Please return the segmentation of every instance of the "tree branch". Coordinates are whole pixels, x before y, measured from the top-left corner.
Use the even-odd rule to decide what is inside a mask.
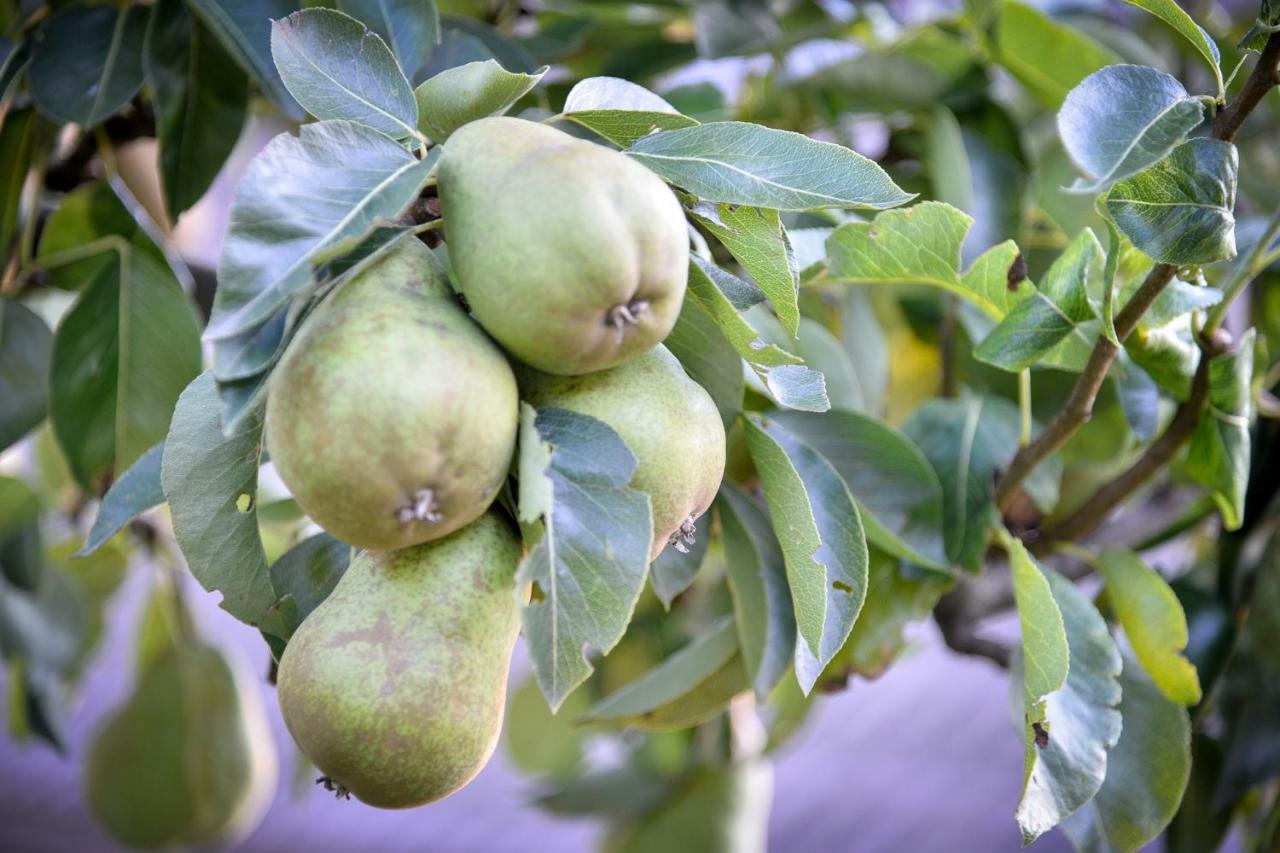
[[[1046,458],[1061,447],[1092,415],[1093,406],[1111,365],[1118,353],[1118,347],[1101,335],[1063,409],[1032,442],[1019,450],[996,486],[996,502],[1002,511],[1009,509],[1025,478]],[[1231,142],[1247,117],[1270,89],[1280,83],[1280,33],[1271,34],[1257,63],[1234,101],[1222,110],[1213,120],[1212,137]],[[1168,264],[1157,264],[1134,295],[1115,318],[1117,338],[1123,342],[1136,327],[1141,318],[1176,274],[1177,268]]]

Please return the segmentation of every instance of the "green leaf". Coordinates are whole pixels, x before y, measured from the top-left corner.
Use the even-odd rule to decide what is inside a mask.
[[[773,767],[766,759],[738,759],[725,764],[701,764],[680,779],[663,778],[660,789],[660,804],[632,822],[620,823],[605,837],[601,848],[614,853],[663,853],[674,850],[719,851],[762,851],[767,847],[768,821],[773,793]],[[615,791],[614,800],[629,795],[628,799],[648,794],[649,790],[628,779],[625,793]]]
[[[841,677],[853,672],[871,680],[883,674],[908,644],[903,630],[907,625],[927,618],[941,597],[954,583],[953,578],[936,572],[924,571],[889,555],[874,547],[871,551],[867,598],[847,641],[828,667],[828,675],[834,668]]]
[[[1160,575],[1141,561],[1132,551],[1110,547],[1100,554],[1098,566],[1106,582],[1107,598],[1139,660],[1156,685],[1171,700],[1186,706],[1198,705],[1202,694],[1196,668],[1183,654],[1189,640],[1186,617],[1176,595]]]
[[[960,273],[961,249],[973,219],[946,203],[925,201],[905,209],[879,213],[872,222],[849,222],[836,229],[826,243],[833,279],[838,282],[862,284],[925,284],[946,290],[972,303],[996,322],[1035,289],[1026,279],[1020,253],[1012,242],[1001,243],[980,255],[965,274]]]
[[[1048,695],[1063,687],[1068,676],[1070,656],[1068,639],[1063,618],[1046,575],[1029,555],[1021,542],[1006,535],[1005,545],[1009,553],[1010,569],[1022,636],[1021,647],[1023,674],[1023,703],[1028,715],[1027,726],[1044,720],[1043,709],[1038,707]]]
[[[338,11],[322,8],[308,8],[272,22],[271,41],[272,57],[284,84],[300,105],[319,120],[347,120],[359,123],[396,139],[413,135],[418,122],[418,107],[411,87],[383,39],[358,21]]]
[[[637,463],[633,454],[611,429],[593,418],[560,409],[535,410],[522,406],[520,449],[520,519],[526,523],[541,518],[545,532],[518,568],[519,587],[532,583],[531,602],[522,606],[523,628],[539,685],[553,710],[592,673],[586,650],[607,654],[624,634],[645,580],[652,537],[651,512],[647,496],[627,487]]]
[[[1216,357],[1210,364],[1208,404],[1198,423],[1189,446],[1185,467],[1193,479],[1211,489],[1227,530],[1236,530],[1241,524],[1249,475],[1251,452],[1250,422],[1251,414],[1251,385],[1253,373],[1255,330],[1250,328],[1241,338],[1233,352]]]
[[[99,124],[125,106],[141,88],[144,78],[142,54],[148,13],[141,7],[70,7],[53,15],[39,32],[28,71],[28,79],[32,97],[42,110],[60,122],[73,122],[89,127]]]
[[[128,245],[129,252],[136,249],[147,253],[159,263],[166,263],[163,253],[142,229],[109,182],[99,181],[81,186],[64,196],[59,205],[46,220],[37,251],[37,258],[48,267],[49,279],[55,286],[71,290],[80,290],[115,259],[109,251],[102,251],[80,260],[57,263],[69,256],[83,253],[85,244],[100,242],[104,237],[115,236]]]
[[[281,610],[297,617],[290,627],[290,633],[327,598],[349,566],[352,556],[352,547],[325,533],[318,533],[296,544],[270,566],[270,578],[272,586],[282,602],[287,598],[293,602],[290,608],[282,606]],[[279,639],[288,640],[290,636],[283,636]]]
[[[296,120],[303,119],[303,113],[285,86],[272,60],[271,49],[272,22],[286,17],[299,8],[299,0],[186,0],[189,9],[219,41],[223,47],[258,84],[265,94],[289,117]]]
[[[23,481],[14,477],[0,476],[0,543],[5,543],[23,528],[38,521],[40,512],[39,499],[29,486]],[[16,583],[15,578],[9,579]]]
[[[101,494],[112,476],[122,472],[166,435],[175,403],[186,384],[201,371],[198,319],[193,306],[170,270],[139,250],[127,249],[111,255],[63,318],[55,334],[51,359],[50,416],[54,433],[75,477],[86,490]]]
[[[1092,799],[1103,783],[1107,770],[1108,754],[1120,737],[1122,721],[1119,713],[1121,657],[1103,619],[1091,603],[1070,581],[1051,571],[1039,576],[1052,592],[1052,602],[1059,613],[1069,649],[1070,671],[1066,671],[1060,632],[1051,612],[1041,613],[1043,588],[1036,594],[1040,607],[1024,612],[1020,598],[1019,609],[1024,628],[1023,657],[1026,702],[1024,786],[1016,815],[1025,846]],[[1031,562],[1019,544],[1015,544],[1014,571],[1025,572]],[[1055,681],[1063,686],[1046,693],[1037,692]],[[1043,735],[1037,744],[1036,722]],[[1029,571],[1040,573],[1033,563]]]
[[[1167,23],[1188,40],[1209,66],[1217,85],[1219,102],[1225,101],[1225,86],[1221,71],[1219,49],[1205,29],[1198,25],[1188,13],[1172,0],[1124,0],[1129,4],[1143,9]]]
[[[725,425],[731,424],[742,407],[744,391],[742,360],[712,316],[696,298],[684,299],[676,325],[663,343],[679,360],[691,377],[705,389],[715,402]]]
[[[436,159],[434,154],[420,161],[385,135],[351,122],[327,121],[304,126],[297,137],[281,133],[252,161],[236,196],[219,266],[214,309],[206,335],[215,342],[215,370],[220,381],[242,379],[258,374],[278,356],[278,346],[254,346],[259,334],[273,322],[291,326],[281,314],[295,298],[310,296],[316,280],[315,267],[356,249],[382,225],[400,216],[418,195]],[[299,305],[288,319],[296,324]]]
[[[13,239],[18,234],[21,194],[31,165],[36,124],[34,110],[10,109],[0,127],[0,250],[9,252]]]
[[[556,715],[551,713],[534,679],[528,679],[510,695],[503,729],[503,735],[507,755],[522,772],[564,778],[574,778],[582,760],[584,742],[589,734],[575,723],[587,708],[585,691],[572,693]]]
[[[810,367],[823,375],[827,395],[833,407],[856,411],[866,410],[868,406],[862,391],[863,380],[848,351],[842,343],[820,323],[807,317],[801,317],[794,345],[796,352]]]
[[[1107,211],[1120,229],[1138,249],[1157,261],[1176,265],[1203,264],[1234,257],[1236,253],[1234,210],[1238,157],[1235,145],[1210,138],[1196,138],[1182,144],[1163,160],[1135,175],[1115,184],[1104,198]]]
[[[23,40],[20,44],[14,45],[6,39],[0,39],[0,100],[4,100],[8,95],[12,87],[26,70],[30,64],[31,53],[29,40]]]
[[[164,502],[165,498],[161,482],[161,467],[164,445],[161,441],[141,456],[118,478],[114,481],[102,500],[90,530],[76,556],[83,557],[96,551],[133,519],[142,513]]]
[[[181,0],[162,0],[152,13],[146,40],[146,76],[153,90],[160,152],[159,162],[166,206],[171,222],[202,198],[229,156],[238,139],[245,118],[248,94],[248,79],[206,29],[194,21]]]
[[[691,260],[689,271],[688,298],[702,307],[710,316],[733,347],[763,381],[769,392],[781,406],[808,411],[825,411],[830,408],[822,375],[804,366],[800,358],[765,340],[740,312],[764,298],[749,285],[717,267],[695,256]]]
[[[868,560],[866,540],[859,513],[847,486],[827,460],[779,426],[744,418],[748,447],[761,479],[774,530],[784,555],[798,631],[803,642],[797,642],[795,656],[797,679],[807,695],[825,666],[845,643],[866,595]]]
[[[914,411],[903,427],[903,432],[920,450],[932,465],[941,484],[943,505],[943,528],[948,559],[953,563],[974,572],[981,571],[983,553],[991,531],[1000,523],[993,492],[996,473],[1006,468],[1019,446],[1020,421],[1016,406],[1000,398],[930,399]],[[1060,457],[1051,456],[1032,473],[1023,487],[1041,508],[1051,508],[1056,502],[1062,465]]]
[[[379,35],[392,51],[404,75],[411,79],[427,60],[440,40],[440,19],[435,0],[338,0],[338,9],[361,22]]]
[[[256,495],[263,440],[261,416],[249,418],[232,436],[224,436],[214,378],[208,370],[193,381],[179,398],[163,454],[161,481],[170,506],[174,533],[192,574],[206,590],[221,593],[221,607],[239,620],[283,639],[288,636],[294,617],[276,604],[279,597],[272,584],[258,529]]]
[[[821,415],[797,412],[776,411],[769,416],[828,460],[844,480],[858,505],[869,541],[886,552],[918,564],[938,569],[946,569],[947,561],[942,532],[943,508],[942,488],[933,467],[913,442],[880,420],[848,411],[835,410]]]
[[[772,533],[768,516],[758,502],[734,484],[725,482],[716,500],[717,513],[723,533],[729,588],[733,601],[739,644],[744,665],[758,699],[764,702],[790,668],[796,645],[796,624],[787,582],[785,560],[777,540]]]
[[[1101,69],[1084,80],[1068,94],[1057,116],[1058,129],[1067,153],[1091,180],[1078,179],[1070,191],[1091,194],[1103,191],[1117,181],[1133,176],[1168,156],[1203,119],[1204,105],[1202,99],[1190,97],[1177,78],[1150,67],[1134,65],[1116,65]]]
[[[1020,2],[1005,0],[1000,6],[995,27],[995,48],[997,60],[1023,84],[1044,105],[1056,108],[1071,90],[1091,73],[1119,61],[1115,54],[1074,28],[1054,20],[1035,8]]]
[[[782,210],[803,210],[831,207],[850,207],[880,209],[898,206],[914,197],[902,191],[877,164],[846,148],[793,133],[742,122],[717,122],[648,135],[636,141],[626,152],[659,175],[708,202],[746,205]]]
[[[535,87],[548,69],[546,65],[530,74],[506,71],[496,60],[488,60],[469,63],[442,71],[419,85],[414,92],[419,117],[418,124],[421,131],[435,141],[442,141],[464,124],[487,116],[504,113]]]
[[[593,705],[582,717],[582,722],[601,722],[653,731],[677,730],[694,726],[721,712],[732,697],[750,687],[739,651],[738,636],[732,614],[720,618],[701,635],[646,673]]]
[[[1150,329],[1137,328],[1125,341],[1125,349],[1135,363],[1176,399],[1185,400],[1189,397],[1194,373],[1200,359],[1200,350],[1195,342],[1189,317],[1185,317],[1161,327]]]
[[[1191,769],[1191,724],[1186,709],[1160,692],[1133,660],[1126,658],[1120,676],[1122,695],[1119,709],[1123,724],[1118,742],[1108,755],[1105,780],[1093,799],[1062,821],[1062,829],[1080,853],[1135,853],[1154,840],[1170,823],[1186,791]]]
[[[53,335],[38,314],[15,300],[0,297],[0,452],[8,448],[37,426],[45,418],[48,402],[48,381]]]
[[[1096,318],[1089,300],[1089,281],[1100,281],[1105,259],[1103,249],[1091,230],[1085,229],[1064,250],[1044,276],[1037,291],[1014,307],[973,352],[977,359],[1010,372],[1016,372],[1031,367],[1056,348],[1069,336],[1083,336],[1080,324]]]
[[[629,146],[638,139],[651,133],[698,125],[698,121],[682,114],[663,98],[632,82],[614,77],[591,77],[579,81],[568,93],[562,115],[622,147]]]
[[[764,294],[784,328],[793,338],[797,332],[799,319],[798,296],[798,271],[777,211],[755,207],[700,203],[690,208],[690,212],[697,221],[722,244],[741,265]]]
[[[313,268],[313,281],[302,293],[289,301],[263,324],[237,336],[213,341],[214,374],[223,365],[230,372],[244,374],[231,379],[218,379],[219,396],[222,402],[224,430],[234,430],[244,417],[261,404],[271,370],[310,312],[319,305],[325,295],[369,267],[403,239],[412,239],[408,226],[376,226],[354,249],[338,258]]]

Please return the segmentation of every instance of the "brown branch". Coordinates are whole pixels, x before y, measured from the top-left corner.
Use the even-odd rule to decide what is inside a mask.
[[[1187,400],[1180,404],[1166,429],[1128,469],[1104,485],[1077,510],[1041,535],[1034,543],[1033,550],[1040,552],[1050,547],[1054,541],[1073,540],[1090,531],[1108,516],[1110,512],[1165,466],[1194,433],[1208,397],[1210,354],[1202,353]]]
[[[1041,462],[1058,449],[1091,417],[1094,404],[1111,365],[1118,353],[1118,347],[1101,335],[1086,365],[1063,408],[1036,438],[1017,453],[996,487],[996,502],[1002,511],[1009,508],[1026,478]],[[1271,35],[1257,63],[1234,101],[1215,116],[1211,136],[1224,141],[1232,141],[1244,121],[1271,88],[1280,83],[1280,33]],[[1116,335],[1122,343],[1131,334],[1141,318],[1176,274],[1176,266],[1158,263],[1115,319]]]

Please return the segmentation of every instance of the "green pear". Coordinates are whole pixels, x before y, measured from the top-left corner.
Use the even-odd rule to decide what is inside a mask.
[[[518,415],[517,384],[503,353],[461,308],[426,247],[411,237],[345,284],[314,313],[275,370],[269,388],[266,435],[271,459],[302,510],[333,536],[357,547],[391,550],[438,538],[464,527],[487,509],[505,482],[514,449]]]
[[[296,743],[340,793],[348,791],[367,804],[385,808],[410,808],[445,797],[464,786],[481,770],[494,750],[501,728],[510,660],[521,622],[513,583],[522,548],[506,517],[490,512],[448,537],[394,552],[365,552],[357,556],[328,599],[306,618],[285,649],[278,671],[278,693],[282,715]]]
[[[538,123],[507,117],[492,117],[467,124],[450,137],[439,162],[438,181],[450,257],[473,315],[506,349],[527,364],[552,374],[575,375],[608,368],[641,354],[666,338],[679,314],[687,283],[689,239],[682,208],[672,192],[656,175],[623,154]]]
[[[517,370],[523,399],[538,408],[558,407],[589,415],[609,425],[631,449],[638,462],[630,486],[649,495],[652,506],[654,537],[651,560],[669,543],[681,548],[695,536],[695,522],[710,506],[722,481],[726,455],[726,439],[721,417],[710,395],[687,375],[679,361],[666,347],[659,345],[644,355],[609,370],[578,376],[557,376],[519,366]]]
[[[232,845],[246,836],[261,822],[275,791],[277,764],[274,741],[255,686],[234,669],[219,651],[191,639],[174,644],[166,637],[164,647],[153,651],[144,663],[134,695],[102,728],[90,749],[85,775],[88,804],[100,824],[119,842],[141,848]]]

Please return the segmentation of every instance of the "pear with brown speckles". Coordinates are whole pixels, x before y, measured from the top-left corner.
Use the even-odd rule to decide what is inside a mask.
[[[448,796],[468,783],[489,760],[500,734],[511,655],[521,623],[513,582],[521,551],[518,538],[506,518],[492,511],[461,530],[439,540],[392,552],[364,552],[355,559],[329,598],[308,616],[289,642],[279,664],[278,689],[281,713],[296,743],[339,793],[347,791],[372,807],[410,808]]]
[[[396,549],[442,537],[470,523],[488,508],[505,482],[515,445],[518,410],[515,378],[501,351],[461,307],[428,249],[410,236],[344,285],[312,314],[272,375],[267,408],[266,436],[272,462],[304,512],[335,537],[360,548]]]

